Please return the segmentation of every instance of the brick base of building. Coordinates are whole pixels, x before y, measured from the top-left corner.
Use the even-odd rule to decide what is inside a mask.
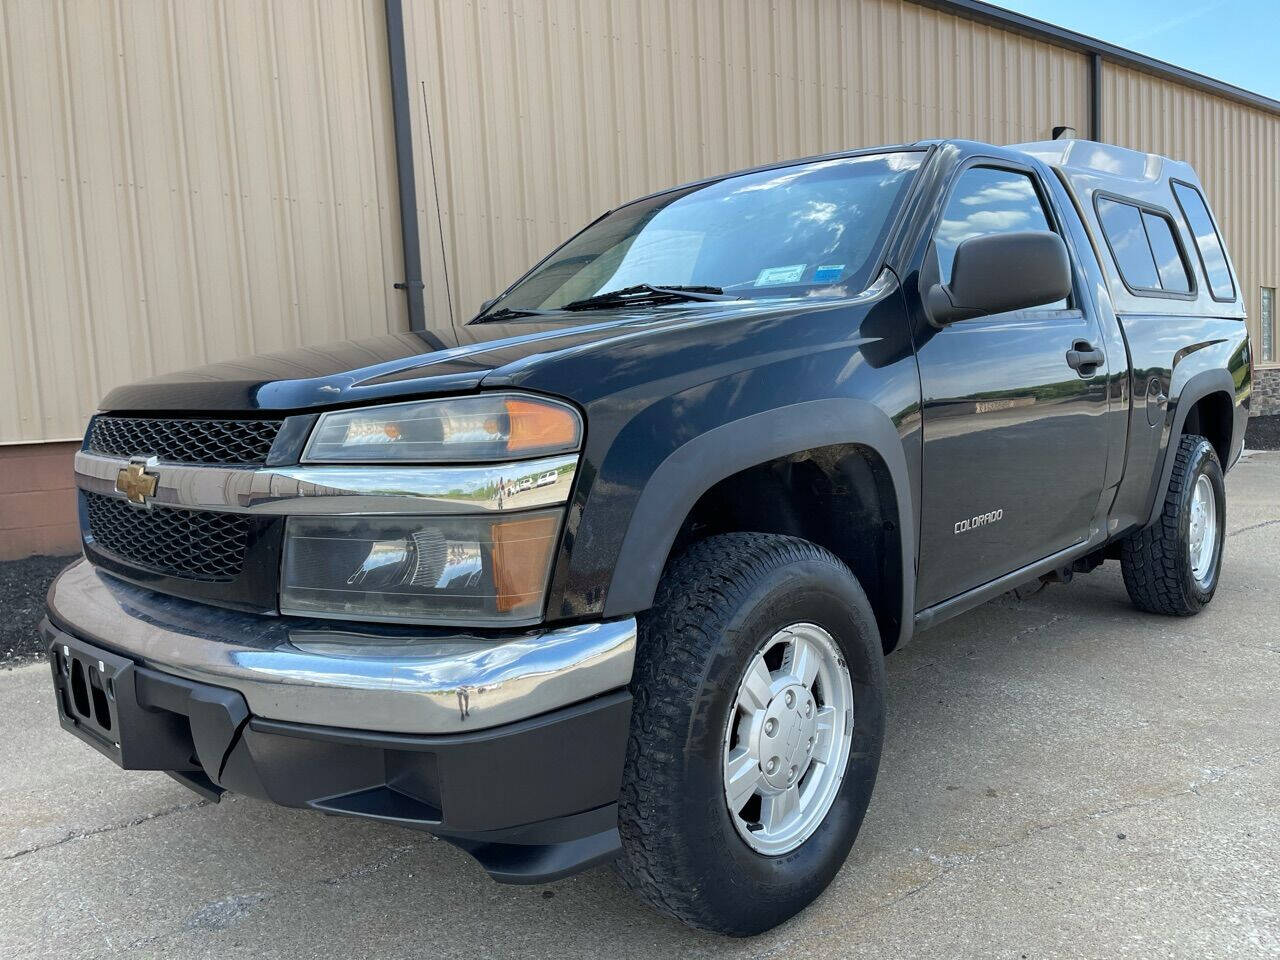
[[[1280,415],[1280,369],[1270,369],[1262,370],[1254,369],[1253,374],[1253,381],[1251,415],[1261,416],[1274,415]]]
[[[71,443],[0,445],[0,561],[15,560],[38,554],[58,556],[73,554],[79,550],[76,498],[73,464],[74,454],[81,444]]]

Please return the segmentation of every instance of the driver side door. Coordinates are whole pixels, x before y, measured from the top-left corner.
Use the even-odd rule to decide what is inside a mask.
[[[941,602],[1086,540],[1102,489],[1106,459],[1106,363],[1073,369],[1072,352],[1103,347],[1098,323],[1076,272],[1076,290],[1068,300],[929,328],[920,336],[917,351],[922,391],[923,448],[918,610]],[[953,179],[928,250],[943,284],[948,280],[957,244],[973,236],[1031,230],[1065,232],[1037,171],[1000,160],[976,160],[963,167]]]

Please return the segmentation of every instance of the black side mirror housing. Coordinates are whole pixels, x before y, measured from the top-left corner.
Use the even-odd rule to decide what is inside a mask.
[[[1070,261],[1064,242],[1057,234],[1047,231],[1025,231],[972,237],[961,242],[956,249],[950,283],[930,285],[925,297],[925,306],[932,324],[939,326],[962,320],[1048,304],[1066,298],[1072,290]]]

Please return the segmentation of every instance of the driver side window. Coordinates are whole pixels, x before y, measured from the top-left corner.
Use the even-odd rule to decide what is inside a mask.
[[[940,280],[945,284],[950,282],[956,249],[961,242],[972,237],[1026,231],[1054,231],[1030,176],[1017,171],[987,167],[972,167],[961,174],[954,188],[934,237]],[[1041,309],[1066,309],[1066,300],[1044,305]]]

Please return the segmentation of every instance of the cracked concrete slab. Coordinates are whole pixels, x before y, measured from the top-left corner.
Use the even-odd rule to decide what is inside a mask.
[[[121,771],[70,736],[62,733],[58,725],[50,673],[47,665],[39,664],[0,673],[0,729],[5,731],[0,768],[0,860],[84,833],[106,829],[198,800],[195,795],[162,773]]]
[[[1280,592],[1280,454],[1253,454],[1231,474],[1226,572],[1216,602],[1198,618],[1174,620],[1140,614],[1130,607],[1115,564],[1022,601],[1005,597],[922,635],[887,663],[893,696],[884,765],[862,836],[830,891],[803,915],[758,939],[735,942],[691,932],[639,906],[606,868],[540,888],[495,886],[462,852],[418,833],[289,810],[238,797],[207,805],[162,775],[124,773],[58,729],[43,666],[0,674],[0,861],[0,957],[366,957],[846,957],[1280,957]]]

